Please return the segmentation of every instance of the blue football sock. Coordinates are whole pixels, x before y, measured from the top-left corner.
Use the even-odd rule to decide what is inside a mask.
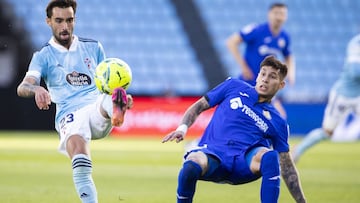
[[[78,154],[73,157],[72,161],[73,175],[73,179],[75,186],[75,187],[80,198],[83,203],[97,203],[97,192],[91,175],[92,173],[92,163],[88,156],[84,154]]]
[[[297,162],[301,155],[307,150],[311,147],[323,140],[329,137],[327,135],[325,132],[322,128],[318,128],[313,130],[296,146],[293,156],[294,161]]]
[[[177,199],[177,203],[191,203],[193,199],[194,193],[195,193],[196,183],[200,176],[202,172],[200,165],[192,161],[187,161],[183,164],[183,168],[180,171],[178,178]]]
[[[261,161],[260,170],[262,175],[261,192],[261,202],[264,203],[277,203],[278,201],[279,194],[280,190],[280,167],[279,163],[278,152],[274,151],[269,151],[264,154]]]

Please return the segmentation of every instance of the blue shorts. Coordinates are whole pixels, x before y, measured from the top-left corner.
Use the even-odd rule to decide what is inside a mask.
[[[219,150],[207,148],[201,148],[199,149],[195,149],[189,152],[185,157],[191,152],[200,151],[204,152],[208,157],[209,168],[207,172],[199,178],[201,180],[214,182],[219,183],[226,183],[234,185],[242,184],[254,181],[260,178],[262,176],[259,174],[253,174],[250,169],[249,165],[251,158],[255,155],[259,148],[256,148],[248,152],[246,151],[237,150],[237,154],[230,154],[226,152],[228,150]]]

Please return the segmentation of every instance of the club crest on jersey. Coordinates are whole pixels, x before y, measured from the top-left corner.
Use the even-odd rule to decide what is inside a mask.
[[[266,119],[271,120],[272,118],[270,112],[266,110],[263,110],[262,115],[263,113],[263,115]]]
[[[91,59],[90,58],[86,58],[85,57],[84,62],[88,68],[89,70],[91,67]]]
[[[280,48],[284,48],[286,44],[286,43],[284,38],[280,38],[278,41],[278,45]]]
[[[81,86],[90,85],[91,83],[91,79],[88,75],[81,73],[79,73],[75,71],[73,71],[73,72],[66,75],[66,79],[68,83],[74,86]]]

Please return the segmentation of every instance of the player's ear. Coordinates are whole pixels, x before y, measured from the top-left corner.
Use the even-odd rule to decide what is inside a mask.
[[[50,26],[51,20],[50,18],[46,18],[46,24]]]
[[[287,81],[283,80],[281,82],[280,81],[279,90],[284,88],[286,84],[286,82]]]

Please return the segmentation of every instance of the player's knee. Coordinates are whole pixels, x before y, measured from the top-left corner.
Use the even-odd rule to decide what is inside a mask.
[[[275,177],[280,175],[280,168],[279,157],[278,152],[277,152],[273,150],[265,153],[262,157],[260,167],[261,174],[264,176],[271,177]]]
[[[208,163],[208,159],[206,155],[202,152],[200,151],[196,151],[198,152],[192,152],[186,157],[186,161],[190,161],[194,162],[200,166],[203,172],[207,167]]]
[[[72,157],[76,155],[77,154],[87,154],[88,149],[87,148],[87,144],[85,140],[82,136],[78,135],[71,135],[68,139],[66,143],[66,150],[70,157]]]
[[[199,164],[190,160],[191,161],[188,161],[184,162],[182,169],[179,176],[179,179],[181,179],[186,182],[188,181],[197,180],[200,176],[202,172],[202,169]]]
[[[322,129],[320,130],[324,130],[325,133],[327,137],[331,137],[333,135],[334,131],[334,130],[323,128],[325,129]]]

